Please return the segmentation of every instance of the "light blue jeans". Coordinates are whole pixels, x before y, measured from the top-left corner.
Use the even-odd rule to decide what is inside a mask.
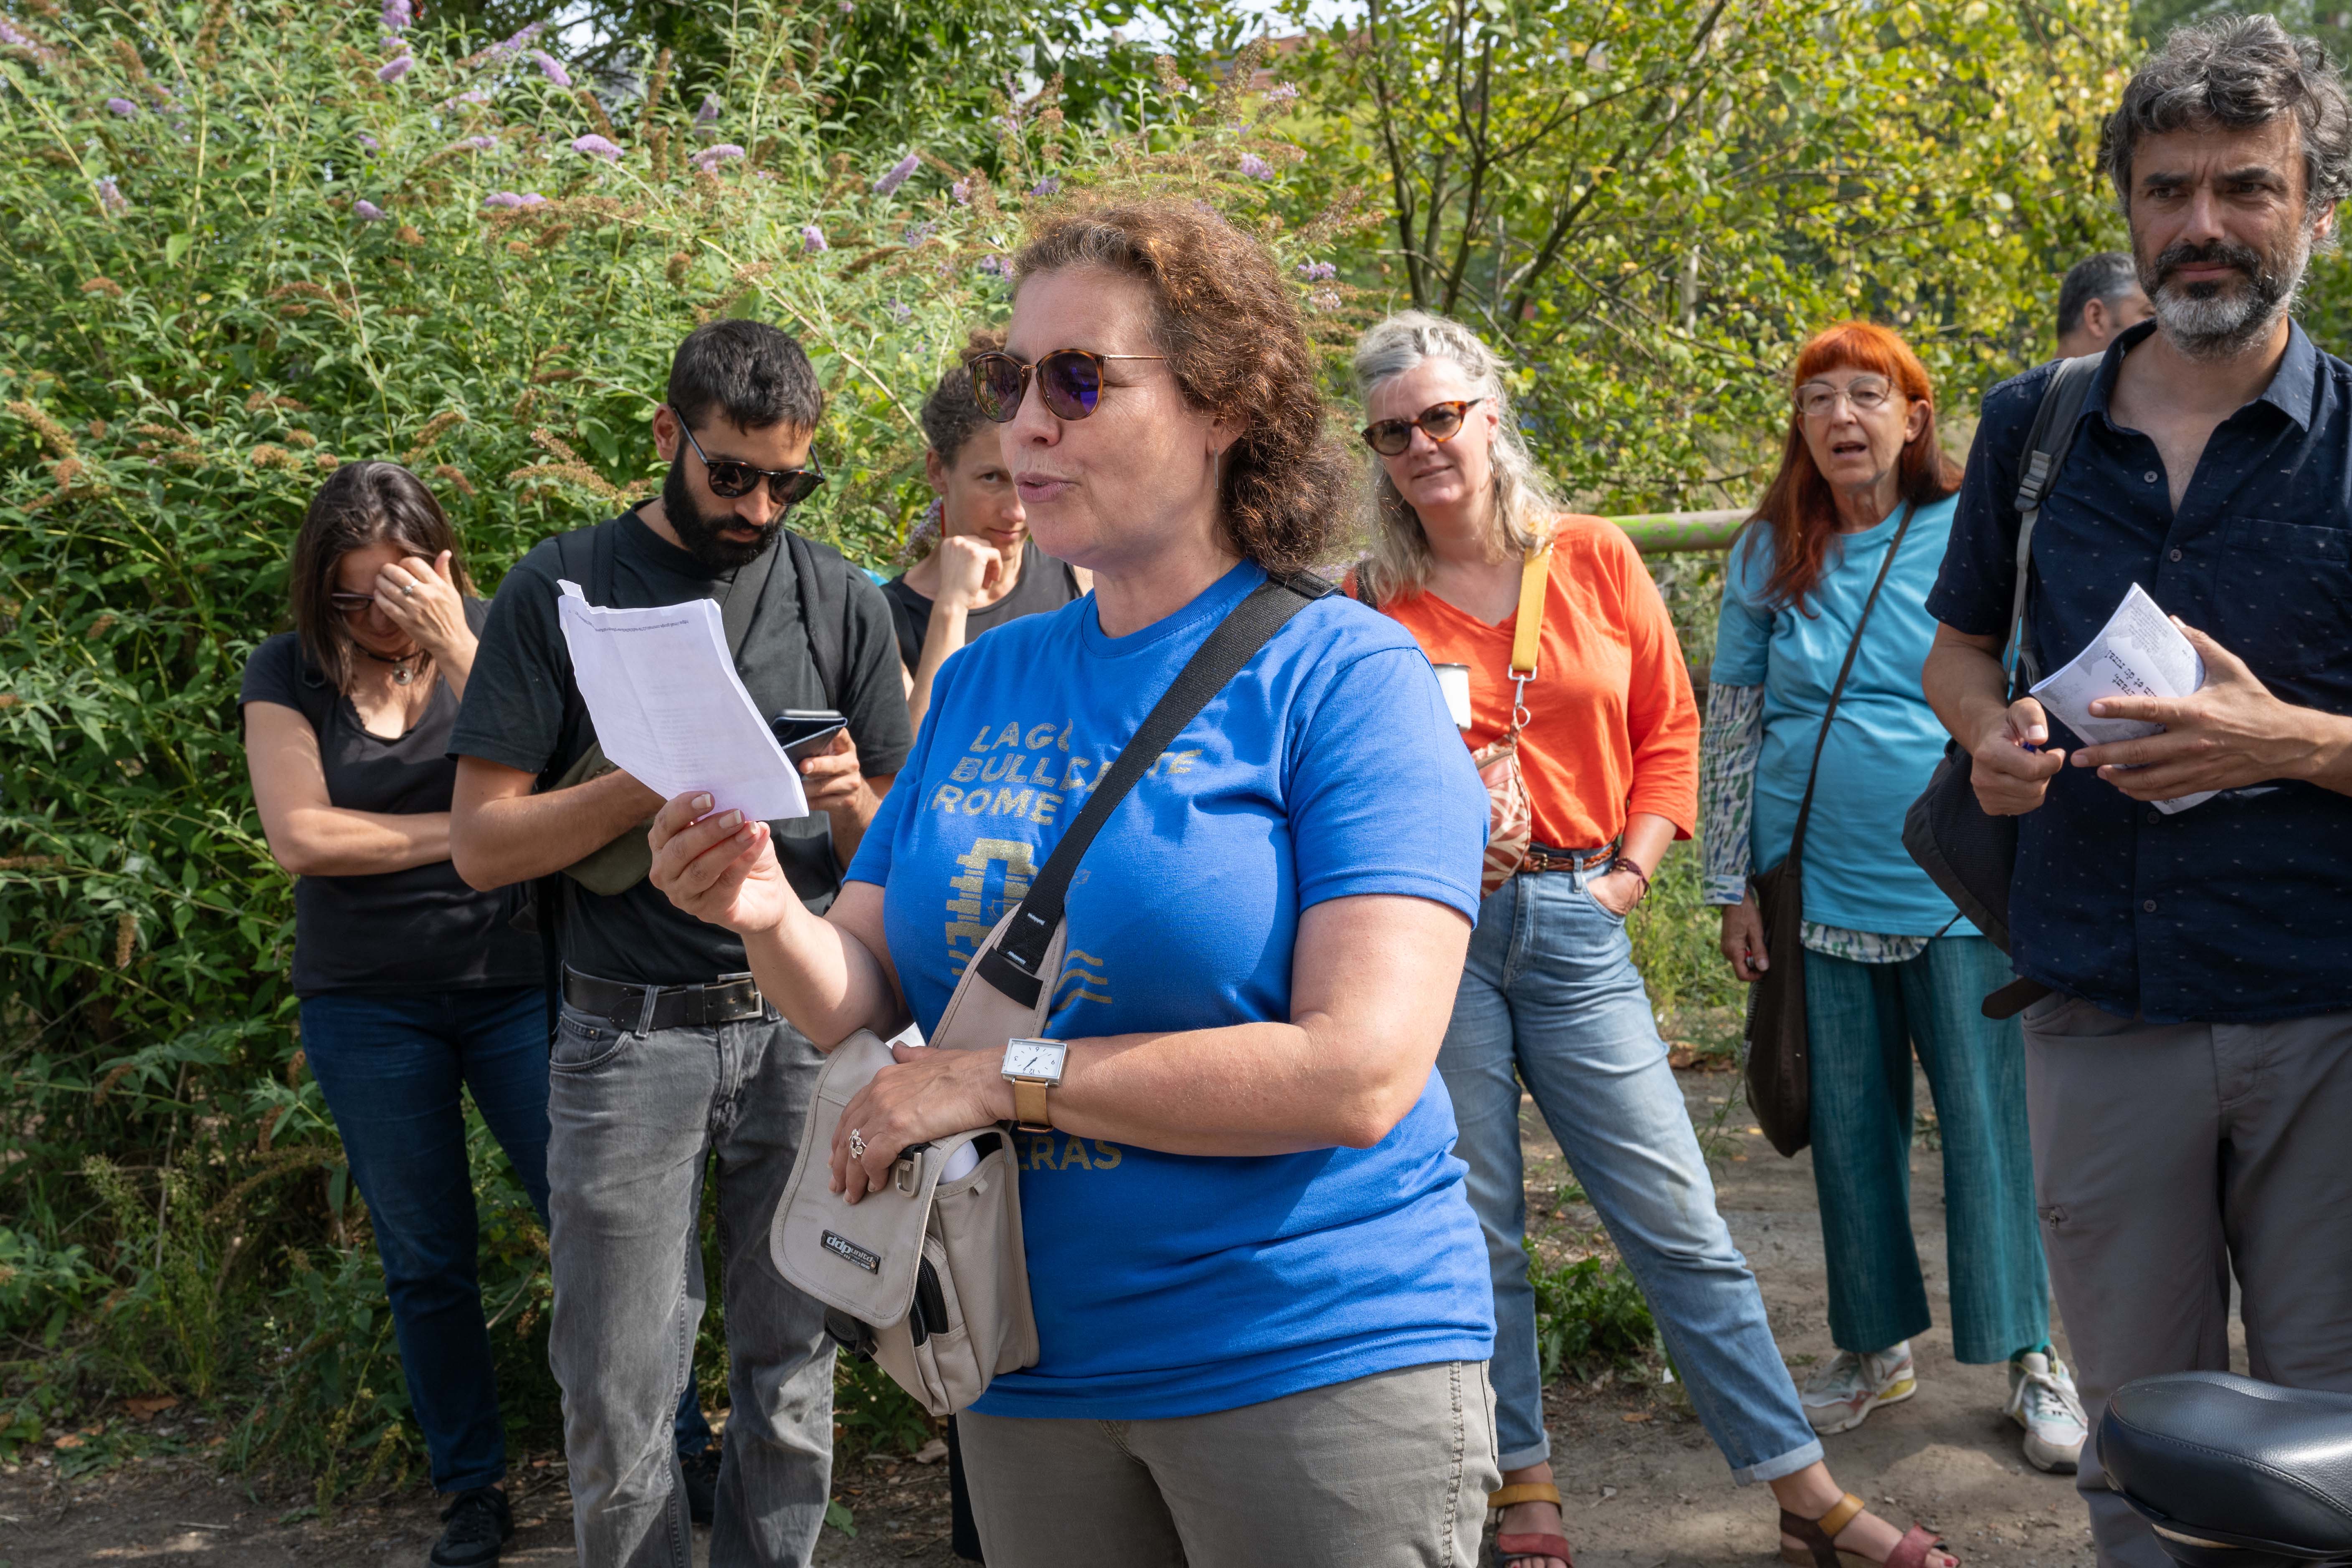
[[[1500,1468],[1507,1472],[1548,1459],[1531,1284],[1522,1244],[1526,1215],[1518,1111],[1523,1080],[1650,1304],[1696,1413],[1742,1484],[1790,1476],[1823,1458],[1773,1340],[1757,1283],[1717,1210],[1711,1181],[1621,920],[1593,900],[1582,872],[1522,873],[1484,900],[1439,1064],[1455,1110],[1469,1196],[1488,1245],[1497,1329],[1490,1375],[1496,1388]]]

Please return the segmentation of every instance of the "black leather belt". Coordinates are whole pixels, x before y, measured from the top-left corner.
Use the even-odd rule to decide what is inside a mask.
[[[652,987],[614,982],[581,973],[566,966],[562,976],[564,1003],[622,1031],[641,1033],[661,1028],[715,1025],[762,1016],[766,1006],[751,974],[723,976],[710,983]]]

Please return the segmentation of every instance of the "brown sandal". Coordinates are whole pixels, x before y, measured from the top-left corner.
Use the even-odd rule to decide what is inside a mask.
[[[1943,1541],[1914,1524],[1882,1562],[1835,1546],[1835,1538],[1866,1510],[1862,1499],[1846,1492],[1836,1505],[1817,1520],[1807,1520],[1784,1509],[1780,1512],[1780,1527],[1783,1533],[1805,1543],[1803,1547],[1781,1546],[1781,1560],[1794,1568],[1925,1568],[1927,1552],[1946,1549]]]
[[[1553,1559],[1575,1568],[1569,1542],[1560,1535],[1535,1533],[1498,1534],[1494,1538],[1492,1560],[1493,1568],[1513,1568],[1518,1564],[1537,1564]],[[1488,1494],[1487,1508],[1496,1510],[1527,1502],[1549,1502],[1558,1507],[1561,1498],[1556,1486],[1543,1483],[1515,1483]]]

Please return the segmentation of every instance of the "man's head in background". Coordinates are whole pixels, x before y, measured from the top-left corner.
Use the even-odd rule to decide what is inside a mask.
[[[2140,286],[2133,258],[2123,252],[2100,252],[2083,258],[2067,272],[2062,283],[2057,310],[2058,357],[2071,358],[2103,351],[2114,337],[2153,314],[2153,306]]]

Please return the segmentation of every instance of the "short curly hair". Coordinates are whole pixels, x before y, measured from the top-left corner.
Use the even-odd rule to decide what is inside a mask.
[[[2134,150],[2144,136],[2210,126],[2233,131],[2256,129],[2291,113],[2297,123],[2305,175],[2305,211],[2315,216],[2352,195],[2352,109],[2327,51],[2314,39],[2289,34],[2271,15],[2224,17],[2176,28],[2133,75],[2115,112],[2104,123],[2099,156],[2128,218]]]
[[[1354,469],[1328,426],[1318,362],[1294,291],[1265,247],[1202,205],[1181,200],[1140,198],[1056,208],[1034,219],[1014,265],[1017,280],[1076,267],[1096,267],[1144,282],[1154,300],[1154,337],[1188,405],[1237,421],[1242,430],[1225,457],[1221,485],[1222,521],[1234,550],[1276,574],[1305,570],[1328,557],[1346,525],[1346,502]]]
[[[951,468],[974,434],[994,428],[978,405],[972,387],[970,362],[982,353],[1003,349],[1004,339],[1001,329],[973,329],[957,360],[940,376],[920,407],[919,418],[929,447]]]

